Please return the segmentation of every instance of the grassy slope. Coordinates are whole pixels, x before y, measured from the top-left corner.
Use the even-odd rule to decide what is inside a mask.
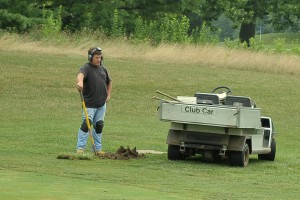
[[[261,36],[258,34],[257,34],[255,39],[257,42],[261,41],[264,45],[265,47],[272,48],[276,48],[276,42],[278,47],[279,44],[283,46],[280,48],[287,49],[299,49],[300,41],[300,33],[271,33],[269,34],[262,34]]]
[[[106,63],[113,80],[113,92],[112,99],[108,106],[104,138],[105,151],[114,151],[121,145],[146,149],[165,151],[167,147],[165,143],[169,123],[159,122],[156,116],[157,102],[150,98],[155,95],[155,90],[159,89],[171,95],[193,95],[196,91],[208,92],[216,86],[223,85],[231,87],[235,95],[246,95],[252,97],[263,110],[263,115],[269,115],[274,119],[278,134],[277,138],[278,150],[276,162],[264,162],[257,160],[256,156],[251,156],[250,165],[246,168],[232,168],[225,163],[209,163],[199,159],[177,162],[168,161],[165,155],[148,155],[146,159],[122,161],[108,160],[78,161],[57,160],[56,156],[63,152],[74,152],[77,129],[80,124],[80,99],[75,89],[75,77],[79,66],[85,62],[85,57],[77,54],[64,55],[62,51],[54,53],[38,53],[10,50],[6,51],[2,50],[0,56],[1,61],[0,92],[1,109],[0,142],[1,149],[0,172],[0,185],[6,185],[0,188],[0,196],[16,199],[81,199],[81,197],[99,198],[128,199],[138,199],[142,196],[149,199],[196,199],[251,199],[255,198],[268,199],[296,199],[299,195],[300,166],[299,133],[299,92],[300,82],[299,75],[255,72],[251,70],[219,69],[197,64],[176,64],[134,59],[123,57],[116,58],[107,56]]]
[[[279,38],[285,40],[286,44],[299,44],[300,34],[298,33],[271,33],[269,34],[262,34],[262,38],[261,36],[262,41],[266,44],[272,44],[274,41],[275,40]],[[256,35],[256,39],[260,39],[259,38],[260,34]]]

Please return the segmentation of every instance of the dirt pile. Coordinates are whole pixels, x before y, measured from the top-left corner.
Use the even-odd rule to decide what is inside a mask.
[[[106,153],[102,155],[98,155],[100,158],[105,159],[123,160],[134,159],[144,158],[146,156],[143,153],[139,154],[136,149],[136,147],[132,149],[128,148],[130,147],[125,148],[122,146],[120,146],[115,153]]]

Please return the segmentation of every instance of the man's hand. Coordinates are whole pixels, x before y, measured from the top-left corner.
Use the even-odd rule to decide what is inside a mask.
[[[110,99],[111,97],[110,96],[112,88],[112,83],[111,80],[107,86],[107,92],[108,96],[107,94],[106,104]]]
[[[107,96],[106,103],[110,100],[110,96]]]
[[[83,87],[83,83],[84,82],[81,81],[77,82],[77,89],[78,91],[82,91]]]

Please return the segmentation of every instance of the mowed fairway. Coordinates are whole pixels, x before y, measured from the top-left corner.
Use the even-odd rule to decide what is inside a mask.
[[[257,106],[262,108],[262,114],[273,118],[276,128],[277,154],[274,162],[258,160],[256,155],[252,155],[247,168],[230,167],[227,162],[213,163],[205,161],[199,157],[185,161],[168,161],[166,154],[147,154],[146,158],[134,160],[121,160],[95,159],[90,161],[80,160],[64,160],[56,159],[57,155],[68,152],[73,154],[77,140],[77,131],[81,122],[81,104],[79,95],[75,87],[75,77],[80,66],[86,62],[85,49],[80,53],[64,53],[63,47],[59,52],[29,51],[14,49],[5,50],[1,47],[0,52],[1,67],[0,84],[1,119],[0,128],[0,199],[205,199],[298,199],[300,195],[300,91],[300,75],[296,73],[258,72],[254,69],[238,67],[221,68],[193,63],[186,64],[181,61],[177,64],[173,62],[165,62],[162,57],[158,60],[146,60],[128,57],[113,57],[113,51],[108,51],[110,55],[105,55],[105,63],[113,81],[113,91],[105,120],[103,143],[105,152],[115,152],[121,145],[132,148],[162,151],[167,152],[166,137],[170,124],[158,121],[156,110],[158,102],[152,99],[157,89],[173,96],[192,96],[197,92],[209,92],[217,86],[228,86],[233,90],[233,94],[249,96],[256,101]]]

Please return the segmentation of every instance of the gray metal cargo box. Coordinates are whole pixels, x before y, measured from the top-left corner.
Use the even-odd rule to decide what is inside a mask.
[[[172,103],[161,101],[158,112],[160,121],[168,121],[180,123],[191,124],[207,125],[212,126],[229,127],[240,128],[250,128],[257,129],[261,128],[261,120],[260,122],[261,114],[261,110],[258,108],[241,107],[225,106],[206,105],[190,104],[185,104],[176,102]]]

